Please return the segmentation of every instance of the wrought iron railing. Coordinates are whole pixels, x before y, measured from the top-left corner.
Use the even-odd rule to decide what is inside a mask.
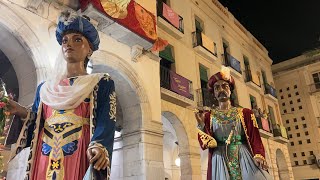
[[[200,32],[196,31],[192,33],[193,48],[194,47],[200,46],[205,49],[209,52],[215,56],[217,56],[217,49],[216,42],[215,44],[212,40],[214,46],[212,47],[214,48],[209,48],[205,46],[204,47],[202,36],[202,32]]]
[[[209,92],[209,90],[205,88],[201,88],[201,89],[196,90],[196,93],[198,101],[197,103],[198,107],[208,107],[210,108],[214,106],[215,105],[217,105],[217,103],[214,99],[214,98],[213,94]]]
[[[157,15],[159,16],[174,27],[175,28],[181,32],[184,33],[183,19],[179,14],[179,27],[177,27],[170,22],[170,20],[169,20],[164,16],[163,15],[163,4],[166,4],[160,1],[157,1]]]
[[[269,84],[267,83],[265,83],[265,94],[269,94],[276,98],[277,98],[276,91],[276,89]]]
[[[314,93],[320,91],[320,82],[316,82],[318,83],[311,84],[309,85],[310,93]]]
[[[172,74],[176,75],[177,76],[183,80],[184,80],[188,81],[189,89],[189,94],[188,96],[180,94],[181,95],[186,97],[192,100],[194,100],[194,98],[192,86],[192,81],[189,80],[180,75],[177,74],[169,69],[166,68],[162,66],[160,66],[160,86],[171,91],[176,93],[179,94],[178,92],[174,91],[174,89],[172,87],[171,79]]]
[[[225,56],[224,59],[224,63],[222,63],[226,66],[228,66],[232,68],[241,74],[242,74],[240,61],[239,61],[228,53],[227,53],[223,56]]]
[[[274,137],[279,137],[279,136],[284,138],[287,139],[288,139],[287,132],[284,126],[277,124],[273,124],[273,133]]]

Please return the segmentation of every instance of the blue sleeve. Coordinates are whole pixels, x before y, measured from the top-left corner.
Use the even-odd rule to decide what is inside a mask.
[[[45,82],[43,82],[39,84],[37,88],[35,97],[33,105],[31,111],[32,109],[32,112],[36,113],[38,112],[38,108],[40,101],[40,90],[42,86],[44,83]]]
[[[45,83],[43,82],[39,84],[37,88],[35,97],[34,102],[32,106],[31,112],[35,114],[35,118],[37,117],[38,107],[40,103],[40,90],[42,86]],[[28,129],[28,131],[27,138],[26,147],[29,147],[31,143],[33,132],[35,127],[33,126],[35,126],[35,122],[33,122],[29,125]]]
[[[115,128],[116,117],[116,97],[114,83],[110,78],[103,78],[99,83],[99,88],[97,94],[96,100],[97,106],[95,112],[96,110],[96,117],[95,130],[91,141],[95,141],[103,145],[107,150],[109,154],[110,163],[111,161],[113,148]]]

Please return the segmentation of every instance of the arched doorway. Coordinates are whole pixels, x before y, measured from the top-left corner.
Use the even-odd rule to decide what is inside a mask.
[[[93,68],[92,73],[101,72],[108,73],[115,83],[115,87],[117,96],[117,123],[116,121],[117,131],[114,146],[114,151],[112,157],[111,179],[119,180],[128,178],[132,176],[136,176],[142,170],[137,168],[139,163],[142,164],[144,147],[139,144],[140,139],[132,139],[132,133],[138,133],[142,128],[145,120],[149,119],[151,115],[148,98],[146,97],[144,89],[139,83],[141,82],[135,72],[125,60],[112,53],[101,50],[94,53],[92,57],[92,66]]]
[[[164,158],[165,174],[168,175],[168,180],[175,180],[182,179],[186,180],[191,179],[192,172],[191,167],[190,160],[188,155],[190,151],[189,148],[189,143],[186,131],[183,125],[177,116],[171,112],[166,111],[162,113],[162,117],[164,136],[164,145],[163,149],[165,154],[163,154]]]
[[[276,152],[276,161],[278,170],[279,178],[281,180],[286,180],[290,179],[288,165],[287,167],[287,162],[283,153],[280,149],[277,149]]]

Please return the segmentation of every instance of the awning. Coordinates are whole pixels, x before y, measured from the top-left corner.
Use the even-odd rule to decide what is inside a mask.
[[[173,63],[175,63],[175,62],[172,51],[172,46],[168,45],[164,50],[159,52],[159,56],[164,59],[169,61]]]

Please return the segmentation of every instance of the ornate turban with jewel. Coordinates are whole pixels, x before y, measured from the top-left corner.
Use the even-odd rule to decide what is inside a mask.
[[[214,93],[214,85],[217,81],[222,80],[223,80],[227,82],[228,82],[231,92],[234,88],[235,84],[235,82],[233,78],[230,74],[230,69],[227,67],[223,66],[220,72],[216,73],[217,74],[212,75],[208,82],[208,88],[211,93]]]
[[[80,16],[73,12],[67,11],[63,11],[65,12],[62,12],[58,20],[58,23],[56,31],[56,39],[61,46],[64,33],[68,31],[75,32],[82,34],[88,41],[93,51],[95,51],[99,49],[100,40],[99,37],[98,32],[94,26],[90,23],[89,18],[84,17]]]

